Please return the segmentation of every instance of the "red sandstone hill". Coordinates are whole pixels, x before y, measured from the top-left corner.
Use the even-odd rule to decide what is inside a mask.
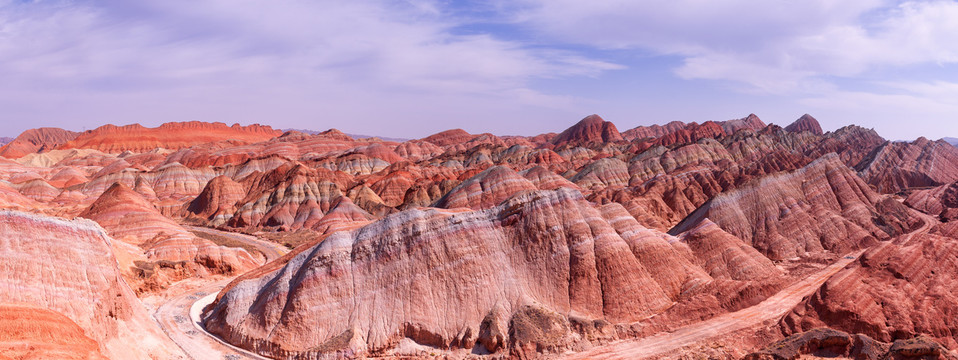
[[[146,285],[136,289],[142,291],[155,290],[186,275],[195,276],[224,273],[239,273],[253,268],[260,264],[252,255],[242,248],[229,248],[216,245],[209,240],[198,238],[184,228],[162,214],[140,194],[121,184],[117,183],[111,186],[87,209],[78,216],[96,221],[116,239],[139,246],[145,250],[145,258],[152,263],[138,264],[138,270],[128,277],[135,281],[136,286],[142,280]],[[163,267],[156,264],[162,262],[180,263],[176,274],[165,274]]]
[[[762,293],[751,286],[777,279],[773,264],[747,245],[716,228],[688,236],[689,246],[665,234],[642,228],[617,203],[597,211],[576,190],[561,188],[557,190],[522,192],[493,208],[481,211],[407,210],[365,226],[331,234],[326,239],[287,258],[287,264],[276,264],[245,276],[224,293],[205,323],[209,329],[231,342],[275,356],[331,356],[336,353],[363,356],[403,353],[396,346],[406,340],[430,347],[472,349],[479,345],[486,351],[531,356],[541,349],[576,349],[577,340],[589,335],[610,339],[611,325],[630,323],[667,310],[686,290],[715,280],[714,284],[697,291]],[[722,255],[723,249],[735,243],[741,249],[732,256]],[[504,170],[495,170],[474,181],[509,174]],[[457,316],[444,316],[452,308]],[[317,325],[304,329],[302,322]],[[324,311],[311,311],[321,305]],[[699,265],[709,267],[711,275]]]
[[[958,239],[937,234],[922,234],[873,248],[864,254],[861,259],[830,279],[813,295],[797,307],[781,321],[781,326],[788,332],[797,332],[823,326],[827,326],[841,330],[859,332],[881,341],[888,342],[912,337],[918,334],[926,334],[952,349],[958,348],[958,318],[952,315],[958,312],[958,283],[954,280],[958,275]]]
[[[695,130],[702,125],[695,123],[686,124],[678,121],[674,121],[664,125],[639,126],[625,131],[621,135],[629,141],[650,138],[662,138],[678,132],[697,133],[703,134],[697,137],[699,138],[704,137],[705,133],[701,130]],[[746,129],[757,132],[763,129],[767,126],[759,117],[754,114],[750,114],[744,118],[724,121],[712,122],[718,125],[722,129],[722,133],[731,135],[742,129]],[[720,133],[714,130],[710,130],[714,135],[709,137],[714,137]]]
[[[200,144],[230,140],[238,144],[245,144],[263,141],[279,136],[283,133],[270,127],[256,124],[245,126],[237,124],[230,126],[219,122],[209,123],[193,121],[165,123],[155,128],[147,128],[137,124],[121,126],[107,125],[79,134],[75,139],[59,146],[58,149],[71,149],[75,148],[94,149],[110,153],[120,153],[125,151],[144,152],[158,148],[173,149],[180,149]]]
[[[784,259],[803,255],[809,252],[828,250],[840,254],[875,244],[880,240],[886,240],[911,229],[919,220],[908,214],[897,202],[883,198],[873,191],[849,168],[845,166],[834,153],[823,157],[803,168],[790,173],[765,177],[733,191],[720,194],[690,215],[671,232],[675,234],[685,231],[707,218],[773,259]]]
[[[949,222],[954,220],[958,220],[958,181],[950,184],[927,189],[916,190],[907,196],[905,203],[909,206],[930,215],[936,216],[942,221]]]
[[[423,139],[401,142],[353,138],[334,129],[313,135],[290,131],[279,136],[262,126],[264,140],[231,140],[229,133],[260,133],[255,127],[230,128],[222,124],[197,124],[198,129],[152,137],[159,129],[105,127],[82,135],[100,149],[42,150],[13,161],[0,159],[0,206],[69,218],[82,214],[95,219],[110,236],[119,274],[151,301],[163,296],[166,284],[170,292],[251,270],[223,292],[207,320],[212,329],[238,345],[276,356],[442,356],[491,351],[494,357],[549,357],[612,341],[628,342],[654,335],[680,334],[682,327],[756,305],[854,249],[869,248],[864,257],[831,279],[784,319],[767,319],[763,333],[725,347],[740,356],[794,332],[824,325],[890,343],[925,333],[952,349],[954,298],[951,244],[958,238],[954,184],[958,179],[958,155],[934,142],[890,143],[873,131],[852,125],[824,134],[815,130],[815,120],[804,116],[793,126],[766,125],[754,114],[737,120],[639,127],[620,135],[613,124],[591,115],[561,133],[526,137],[447,131]],[[183,222],[248,233],[298,246],[286,257],[264,266],[246,261],[245,252],[202,241],[179,224]],[[64,332],[63,343],[38,339],[35,346],[104,346],[104,337],[88,332],[86,322],[67,309],[46,306],[41,322],[61,314],[83,329],[87,339],[73,336],[68,322],[51,321],[49,328]],[[56,288],[97,287],[95,280],[64,276]],[[925,228],[915,208],[946,222]],[[909,195],[903,205],[889,192]],[[116,358],[116,354],[98,347],[100,354]],[[18,269],[0,277],[25,274]],[[70,233],[73,242],[87,236]]]
[[[589,115],[571,127],[567,129],[552,139],[551,143],[557,146],[572,144],[606,143],[624,140],[622,136],[618,131],[614,124],[603,119],[597,115]]]
[[[0,211],[0,258],[4,271],[0,271],[0,282],[7,290],[0,292],[0,303],[21,304],[48,310],[35,313],[30,326],[25,324],[32,314],[0,318],[0,326],[8,325],[21,328],[14,336],[31,336],[27,341],[54,353],[64,346],[70,346],[72,351],[79,351],[68,356],[89,354],[93,358],[97,358],[91,347],[112,359],[186,359],[180,349],[165,336],[121,276],[111,244],[114,240],[110,239],[100,227],[88,220],[69,221],[56,218],[9,211]],[[37,326],[56,333],[45,333],[31,326]],[[0,348],[11,338],[3,337],[0,341]],[[0,328],[0,333],[13,330],[9,328]],[[79,326],[83,332],[77,332],[74,326]]]
[[[19,158],[32,153],[36,153],[44,150],[48,151],[77,137],[78,133],[58,128],[39,128],[28,130],[24,132],[10,142],[0,148],[0,156],[13,159]]]
[[[16,359],[31,360],[52,359],[75,360],[107,360],[99,350],[99,344],[84,334],[84,330],[69,318],[57,312],[30,305],[10,305],[0,304],[0,359]]]
[[[823,133],[821,126],[815,118],[808,114],[805,114],[791,124],[784,128],[787,131],[794,132],[798,132],[807,131],[817,135],[822,135]]]
[[[893,359],[954,360],[958,358],[955,354],[949,353],[945,346],[925,336],[918,336],[913,338],[895,340],[892,344],[876,340],[864,334],[852,334],[827,328],[817,328],[804,332],[795,334],[767,346],[761,350],[748,355],[742,360],[767,360],[821,358],[842,358],[870,360]]]
[[[727,134],[733,134],[739,130],[744,129],[748,129],[752,131],[759,131],[763,129],[767,126],[756,114],[750,114],[744,118],[719,122]]]
[[[434,134],[422,139],[424,141],[440,146],[446,146],[464,143],[472,140],[475,136],[470,134],[464,130],[460,129],[453,129]]]
[[[958,180],[958,149],[943,140],[933,141],[921,137],[913,142],[886,142],[872,151],[856,168],[867,182],[876,187],[880,192],[892,193],[913,187],[924,187],[944,185]]]

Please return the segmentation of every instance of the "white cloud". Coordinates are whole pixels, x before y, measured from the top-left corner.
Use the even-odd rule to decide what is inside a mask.
[[[958,83],[940,81],[930,82],[904,82],[875,84],[884,87],[884,91],[853,91],[836,89],[802,99],[797,101],[812,112],[829,114],[829,126],[833,128],[853,123],[875,128],[882,136],[894,140],[911,140],[923,135],[934,140],[946,136],[955,136],[958,122]]]
[[[958,42],[953,40],[958,31],[958,1],[909,1],[895,5],[876,0],[835,1],[831,0],[785,1],[748,0],[717,1],[695,0],[645,1],[611,0],[586,2],[571,0],[527,0],[517,20],[549,36],[601,48],[639,49],[659,54],[680,56],[683,64],[674,70],[681,78],[728,80],[746,83],[764,91],[778,93],[812,90],[817,91],[824,77],[853,77],[884,68],[932,63],[958,63]]]
[[[569,52],[533,47],[483,34],[459,35],[452,30],[459,25],[443,14],[438,2],[423,0],[404,2],[384,0],[346,1],[309,1],[287,0],[259,1],[203,0],[187,2],[165,1],[0,1],[0,96],[0,106],[22,109],[20,116],[57,116],[47,108],[52,102],[78,110],[69,116],[131,123],[145,119],[116,119],[116,99],[148,106],[165,100],[172,109],[163,120],[148,111],[141,116],[150,122],[184,120],[172,116],[204,118],[230,99],[249,99],[233,105],[241,109],[238,121],[278,122],[274,119],[257,119],[248,114],[269,113],[301,122],[320,112],[362,116],[367,129],[377,126],[374,120],[389,116],[399,121],[421,118],[423,113],[449,113],[452,109],[429,109],[469,103],[458,98],[498,99],[477,101],[487,107],[498,102],[502,108],[538,107],[571,102],[547,101],[557,96],[539,93],[528,85],[535,79],[592,76],[621,66]],[[414,135],[415,128],[399,125],[385,127],[384,131],[406,131],[403,135]],[[10,112],[1,122],[10,124]],[[445,103],[430,102],[441,97]],[[231,120],[215,117],[204,120]]]

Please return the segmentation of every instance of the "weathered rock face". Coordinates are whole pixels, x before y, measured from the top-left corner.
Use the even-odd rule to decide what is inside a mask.
[[[497,356],[536,356],[618,339],[643,337],[757,304],[813,269],[853,249],[878,245],[920,225],[918,214],[884,193],[908,188],[907,204],[945,220],[953,219],[952,169],[958,169],[958,158],[933,142],[888,143],[873,131],[851,125],[825,134],[809,115],[784,129],[751,116],[736,120],[638,127],[620,134],[613,124],[591,115],[562,133],[526,137],[447,131],[423,139],[401,142],[354,138],[334,129],[314,135],[291,131],[278,135],[268,128],[189,123],[151,129],[107,126],[76,138],[90,149],[37,150],[14,161],[0,159],[0,206],[71,218],[79,214],[93,218],[118,239],[114,250],[123,276],[142,294],[184,277],[251,269],[247,256],[196,238],[180,222],[265,234],[291,244],[306,241],[292,256],[249,274],[224,296],[211,323],[234,341],[279,356],[308,353],[334,357],[422,355],[434,351],[492,351]],[[906,331],[905,321],[879,324],[905,335],[951,327],[934,324]],[[934,226],[930,233],[942,239],[958,238],[956,221]],[[925,288],[901,290],[911,299],[938,294]],[[904,301],[883,292],[876,301]]]
[[[42,308],[20,304],[18,305],[0,305],[0,359],[11,359],[38,360],[42,359],[91,360],[107,360],[99,351],[99,344],[85,335],[80,327],[69,318],[59,313]]]
[[[942,221],[950,221],[958,219],[958,182],[929,189],[916,190],[910,193],[904,202],[909,206],[930,215],[937,216]]]
[[[95,149],[110,153],[120,153],[125,151],[140,152],[146,152],[158,148],[179,149],[205,143],[230,140],[237,144],[245,144],[263,141],[279,136],[282,132],[267,126],[257,125],[241,126],[237,124],[231,126],[221,123],[194,122],[166,123],[156,128],[146,128],[138,124],[122,126],[106,125],[80,134],[74,139],[58,147],[62,149],[72,149],[76,148]]]
[[[905,340],[897,340],[892,343],[879,342],[864,334],[851,334],[827,328],[818,328],[793,335],[769,345],[760,351],[747,355],[743,360],[792,360],[803,359],[807,357],[824,358],[849,358],[863,360],[905,359],[949,360],[958,358],[948,352],[944,346],[924,336],[920,336]]]
[[[814,159],[829,153],[836,153],[847,166],[859,169],[858,166],[872,151],[886,143],[885,139],[872,129],[867,129],[853,125],[849,125],[832,132],[825,134],[823,139],[819,140],[806,151],[806,155]]]
[[[712,138],[718,138],[727,135],[722,126],[715,122],[711,121],[707,121],[702,124],[693,123],[689,124],[684,128],[674,132],[665,135],[657,139],[654,143],[656,145],[666,146],[678,144],[688,144],[693,143],[701,139]]]
[[[100,353],[114,359],[185,359],[179,348],[168,339],[151,319],[121,276],[111,246],[112,241],[100,227],[88,220],[71,221],[10,211],[0,211],[0,261],[8,271],[0,271],[0,303],[19,303],[61,314],[83,329],[82,334],[96,342]],[[65,331],[62,335],[54,332],[51,346],[68,343],[85,347],[92,345],[60,318],[49,313],[34,313],[42,323],[32,323],[47,329]]]
[[[259,265],[259,261],[243,249],[218,246],[208,240],[198,238],[172,220],[159,213],[154,206],[145,200],[142,196],[121,184],[115,184],[79,216],[96,221],[116,239],[139,246],[145,250],[145,257],[152,263],[144,264],[136,264],[136,271],[132,274],[128,274],[128,278],[135,277],[144,278],[146,282],[143,287],[138,287],[139,291],[150,290],[163,286],[184,276],[201,275],[213,273],[239,273],[253,268]],[[165,274],[163,270],[170,262],[182,264],[173,268],[184,268],[177,274]],[[140,285],[137,280],[133,284]]]
[[[920,234],[910,237],[905,243],[887,244],[874,248],[865,253],[859,262],[837,274],[822,286],[820,290],[805,302],[792,311],[781,323],[786,331],[801,331],[816,327],[827,326],[846,331],[862,333],[885,342],[910,338],[918,334],[927,334],[951,348],[958,346],[956,330],[958,319],[952,315],[958,311],[958,287],[954,280],[958,272],[958,239],[936,235]]]
[[[243,181],[249,189],[245,197],[237,203],[237,209],[227,222],[232,227],[274,227],[289,230],[311,227],[324,216],[338,199],[343,196],[341,183],[348,181],[348,174],[322,169],[312,169],[299,164],[285,164],[269,172],[250,176]]]
[[[189,204],[187,211],[194,216],[198,216],[207,220],[213,225],[218,226],[230,220],[236,210],[237,203],[246,196],[246,189],[240,184],[225,176],[219,176],[208,182],[202,192],[193,200]]]
[[[882,193],[894,193],[912,187],[926,187],[943,185],[958,181],[958,149],[942,140],[932,142],[922,137],[912,143],[888,142],[872,151],[856,168],[867,183],[874,186]]]
[[[638,126],[638,127],[627,130],[622,133],[623,138],[630,141],[637,139],[652,138],[658,138],[685,128],[686,124],[678,121],[674,121],[663,125]]]
[[[816,135],[823,135],[823,132],[821,126],[815,118],[808,114],[804,114],[804,115],[791,124],[786,127],[785,126],[785,130],[791,132],[803,132],[805,131],[810,132]]]
[[[25,131],[12,141],[0,148],[0,156],[12,159],[16,159],[32,153],[37,153],[41,151],[48,151],[75,138],[79,134],[74,132],[58,128],[38,128]]]
[[[626,163],[620,160],[613,158],[603,158],[591,163],[585,167],[570,180],[579,186],[586,189],[617,187],[626,186],[629,182],[629,171]]]
[[[487,169],[462,183],[450,191],[433,205],[444,208],[462,208],[481,209],[496,206],[504,200],[520,192],[537,190],[537,186],[510,168],[503,166],[495,166]]]
[[[738,237],[773,259],[784,259],[800,256],[806,253],[826,250],[842,253],[876,243],[908,230],[918,221],[905,212],[887,211],[880,214],[875,205],[884,201],[834,155],[827,155],[799,170],[787,174],[768,176],[733,191],[723,193],[713,198],[672,230],[672,234],[684,232],[708,218],[726,231]]]
[[[701,267],[707,271],[711,277],[738,280],[753,280],[781,276],[782,272],[766,257],[740,239],[722,230],[718,225],[706,219],[701,222],[694,228],[681,234],[680,238],[688,245],[699,260]]]
[[[722,127],[727,134],[733,134],[742,129],[746,129],[757,132],[763,129],[767,126],[756,114],[750,114],[744,118],[719,122]]]
[[[557,146],[569,144],[579,144],[606,143],[624,140],[622,136],[618,131],[614,124],[606,121],[597,115],[590,115],[583,119],[578,123],[564,131],[551,140],[551,143]]]
[[[708,278],[700,269],[676,269],[666,262],[650,260],[647,242],[660,242],[664,248],[672,247],[661,237],[622,236],[575,191],[568,189],[521,194],[492,209],[474,212],[452,212],[444,210],[408,210],[355,230],[334,233],[317,245],[300,251],[281,267],[244,276],[225,291],[207,320],[207,328],[231,342],[274,356],[355,356],[393,353],[395,346],[404,340],[435,347],[473,348],[478,343],[492,351],[506,346],[514,354],[551,347],[554,352],[573,345],[581,335],[569,330],[570,316],[614,323],[634,321],[662,310],[674,301],[671,296],[690,282]],[[456,311],[456,316],[446,316],[447,311]]]
[[[475,136],[470,134],[464,130],[460,129],[451,129],[453,130],[448,130],[423,138],[422,140],[441,147],[464,143],[472,140]]]
[[[677,137],[691,138],[691,134],[698,134],[695,139],[707,137],[715,137],[721,134],[733,134],[740,130],[746,129],[757,132],[763,129],[767,126],[759,117],[754,114],[750,114],[744,118],[717,122],[707,122],[701,125],[694,123],[687,124],[676,120],[665,125],[659,125],[641,126],[624,131],[621,136],[630,141],[651,138],[671,138],[673,144]],[[721,130],[721,133],[715,129],[712,124],[718,125]],[[683,135],[673,135],[671,134],[684,133]]]

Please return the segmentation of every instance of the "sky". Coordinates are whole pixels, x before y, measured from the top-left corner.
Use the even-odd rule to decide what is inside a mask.
[[[486,1],[388,0],[317,1],[305,0],[146,0],[136,1],[0,0],[0,136],[14,136],[29,128],[51,126],[81,131],[109,123],[153,126],[172,121],[214,121],[319,130],[335,128],[352,133],[416,139],[449,128],[506,135],[529,135],[561,131],[593,112],[614,123],[621,131],[641,125],[743,118],[753,112],[768,123],[786,125],[807,112],[817,118],[827,132],[852,123],[876,130],[893,141],[958,135],[958,1],[805,0],[490,0]]]

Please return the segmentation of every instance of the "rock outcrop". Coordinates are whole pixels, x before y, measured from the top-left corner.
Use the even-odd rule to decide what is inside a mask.
[[[765,177],[733,191],[718,194],[669,232],[676,234],[691,228],[708,219],[773,259],[785,259],[825,250],[842,253],[872,245],[908,230],[919,221],[904,211],[879,212],[875,206],[880,203],[895,207],[869,188],[854,172],[843,164],[837,155],[832,154],[823,157],[801,169],[790,173]]]
[[[74,132],[58,128],[38,128],[25,131],[13,140],[0,148],[0,156],[12,159],[17,159],[29,154],[52,150],[58,146],[67,142],[75,138],[79,134]]]
[[[6,305],[0,304],[0,359],[18,359],[29,360],[52,359],[77,360],[107,360],[100,351],[98,343],[84,334],[84,330],[69,318],[59,313],[42,308],[29,305]]]
[[[537,190],[536,185],[508,167],[502,166],[493,166],[465,181],[450,191],[433,205],[444,208],[470,208],[476,210],[495,206],[510,197],[521,192]]]
[[[742,129],[746,129],[757,132],[763,129],[767,126],[756,114],[750,114],[744,118],[719,122],[725,132],[729,134],[733,134]]]
[[[409,342],[418,346],[472,349],[479,345],[487,351],[505,351],[516,355],[573,348],[583,334],[573,331],[570,321],[604,324],[636,321],[667,308],[684,282],[702,278],[702,269],[676,269],[666,262],[646,259],[645,242],[659,241],[669,249],[667,241],[621,235],[574,190],[562,189],[521,194],[490,210],[470,212],[439,210],[407,210],[358,229],[333,233],[324,240],[289,257],[288,262],[245,275],[224,291],[206,320],[206,328],[231,342],[273,356],[342,356],[401,355],[399,345]]]
[[[618,131],[614,124],[604,120],[597,115],[589,115],[576,124],[562,132],[551,140],[551,143],[557,146],[569,144],[577,144],[584,145],[598,143],[606,143],[625,140]]]
[[[230,220],[237,209],[237,204],[245,197],[247,192],[243,185],[234,181],[229,177],[221,175],[208,182],[201,193],[193,200],[189,204],[187,210],[191,215],[200,217],[208,221],[214,226],[218,226],[223,224]]]
[[[151,319],[121,276],[112,249],[112,239],[96,223],[86,220],[68,221],[61,219],[10,211],[0,211],[0,262],[7,271],[0,271],[0,303],[26,304],[48,311],[34,313],[37,321],[31,326],[42,326],[47,330],[64,332],[47,334],[42,338],[33,340],[46,342],[51,347],[67,344],[81,346],[76,350],[89,349],[92,344],[54,312],[64,316],[83,329],[82,334],[98,344],[98,352],[112,359],[186,359],[178,347],[169,340]],[[28,336],[36,328],[25,328],[23,332],[18,332],[16,336]],[[15,325],[25,318],[12,318]],[[94,359],[97,354],[86,352]]]
[[[145,249],[145,256],[149,263],[136,264],[137,271],[132,275],[145,278],[147,290],[157,287],[161,287],[184,276],[239,273],[256,267],[261,263],[243,248],[229,248],[217,245],[208,240],[197,237],[175,222],[159,213],[154,206],[137,193],[122,184],[115,184],[106,191],[86,210],[79,216],[95,221],[109,232],[112,237]],[[166,274],[164,270],[171,267],[175,270],[183,269],[175,274]]]
[[[228,221],[229,226],[240,228],[245,227],[274,227],[286,230],[292,230],[311,227],[325,215],[339,198],[343,196],[342,190],[349,177],[344,173],[323,169],[312,169],[300,164],[291,164],[287,163],[267,173],[255,174],[243,180],[249,189],[246,196],[236,203],[237,210]]]
[[[232,274],[247,273],[230,285],[207,314],[208,327],[235,344],[275,357],[451,356],[491,353],[493,357],[545,358],[617,341],[677,331],[687,325],[757,305],[846,254],[868,248],[867,254],[830,281],[766,335],[736,344],[750,348],[775,337],[822,326],[860,333],[887,343],[924,333],[953,349],[955,307],[951,245],[958,235],[958,150],[942,142],[890,143],[871,130],[851,125],[823,134],[817,121],[807,114],[786,128],[766,124],[753,114],[741,119],[642,126],[623,132],[594,114],[561,132],[526,137],[471,134],[458,128],[409,142],[350,136],[333,128],[323,132],[276,131],[266,126],[228,126],[218,123],[169,123],[156,128],[105,126],[79,135],[38,130],[24,134],[17,148],[29,153],[17,159],[0,159],[0,206],[66,218],[89,217],[109,233],[117,273],[148,301]],[[36,343],[37,349],[76,346],[78,357],[116,356],[108,337],[90,334],[86,323],[102,315],[42,305],[50,331],[73,335],[69,322],[54,321],[59,313],[80,327],[85,338],[65,334],[60,342]],[[212,235],[181,223],[257,235],[295,248],[292,254],[262,266],[263,256],[276,253],[242,242],[251,252],[236,248],[239,237]],[[33,272],[12,267],[12,278]]]
[[[958,181],[958,149],[942,140],[932,142],[922,137],[910,143],[900,142],[888,142],[872,151],[856,168],[867,183],[874,186],[882,193],[894,193],[913,187],[930,187],[943,185]]]
[[[958,181],[950,184],[927,189],[916,190],[910,193],[905,200],[905,204],[924,213],[938,217],[941,221],[946,222],[958,219]]]
[[[781,325],[788,332],[798,332],[817,327],[826,326],[845,331],[861,333],[881,341],[888,342],[910,338],[920,334],[926,334],[952,349],[958,346],[956,330],[958,319],[950,314],[958,313],[958,286],[953,279],[958,275],[958,239],[932,234],[920,234],[909,237],[902,243],[887,243],[867,251],[858,262],[829,279],[819,290],[782,320]]]
[[[798,119],[796,121],[785,127],[785,130],[791,132],[804,132],[806,131],[816,135],[823,135],[823,131],[819,123],[815,118],[808,114],[805,114]]]
[[[958,359],[943,346],[935,341],[924,336],[919,336],[909,339],[896,340],[892,343],[881,342],[862,334],[852,334],[827,328],[817,328],[804,332],[795,334],[777,342],[770,344],[760,351],[747,355],[743,360],[794,360],[810,358],[846,358],[860,360],[903,360],[907,359],[938,360],[951,360]]]
[[[145,152],[160,148],[171,149],[175,150],[201,144],[222,141],[230,141],[237,145],[252,143],[268,140],[281,135],[281,131],[257,124],[245,126],[237,124],[230,126],[219,122],[209,123],[195,121],[191,122],[176,122],[166,123],[154,128],[147,128],[137,124],[123,126],[105,125],[93,130],[83,132],[70,141],[59,146],[60,149],[94,149],[109,153],[121,153],[125,151],[140,152]]]
[[[470,134],[464,130],[460,129],[451,129],[453,130],[448,130],[423,138],[422,140],[441,147],[452,145],[465,143],[476,137]]]

